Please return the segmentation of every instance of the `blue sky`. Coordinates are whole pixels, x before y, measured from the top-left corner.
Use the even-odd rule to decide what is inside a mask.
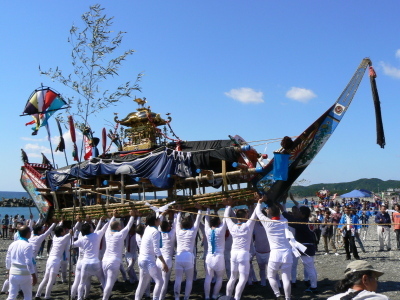
[[[377,82],[380,95],[387,146],[382,150],[376,143],[374,112],[368,76],[365,76],[346,115],[332,137],[300,178],[310,183],[324,183],[350,181],[362,178],[398,179],[400,145],[399,130],[400,34],[399,1],[196,1],[3,1],[0,23],[2,41],[0,82],[2,86],[3,115],[1,119],[2,163],[0,190],[22,191],[19,181],[21,161],[19,149],[24,148],[31,160],[40,162],[39,154],[44,151],[50,159],[46,131],[41,129],[35,138],[30,135],[30,128],[23,126],[31,118],[19,117],[31,92],[42,84],[53,87],[65,96],[72,96],[74,92],[38,73],[38,65],[45,69],[58,66],[65,71],[71,70],[70,59],[71,48],[67,41],[71,24],[82,27],[80,16],[93,4],[100,3],[108,16],[115,16],[113,30],[127,32],[120,50],[133,49],[137,50],[123,65],[116,81],[103,83],[105,89],[135,78],[139,72],[143,72],[142,93],[137,92],[136,97],[146,97],[153,110],[162,114],[169,112],[173,117],[172,127],[182,140],[226,139],[230,135],[238,134],[250,141],[298,135],[326,110],[339,96],[363,58],[370,57],[378,75]],[[116,111],[121,118],[136,108],[137,104],[126,98],[123,103],[89,119],[89,123],[99,135],[107,120],[112,120]],[[279,144],[267,144],[256,149],[271,155]],[[56,154],[58,166],[64,165],[64,155]],[[57,140],[54,120],[51,120],[53,140]],[[68,158],[71,162],[71,150],[67,149]]]

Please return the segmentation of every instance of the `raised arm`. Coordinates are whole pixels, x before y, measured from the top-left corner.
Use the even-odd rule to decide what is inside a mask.
[[[78,218],[77,221],[74,226],[73,229],[74,233],[76,231],[80,231],[82,224],[82,222],[80,218]]]
[[[177,221],[176,227],[176,231],[178,234],[181,230],[181,212],[178,212],[177,217],[176,223]]]
[[[172,234],[170,235],[175,235],[176,230],[177,226],[177,214],[175,213],[174,215],[173,222],[170,233]]]
[[[205,228],[205,232],[207,232],[207,231],[210,227],[210,215],[209,217],[210,213],[210,208],[208,207],[206,211],[206,214],[204,224]]]
[[[39,237],[44,240],[45,239],[47,238],[54,229],[56,225],[56,223],[54,223]]]
[[[201,217],[202,211],[203,210],[199,209],[198,208],[197,215],[195,222],[193,226],[194,231],[197,231],[199,228]]]
[[[262,213],[261,206],[260,202],[259,202],[256,207],[255,210],[257,216],[259,220],[264,221],[268,221],[271,219],[269,218]]]
[[[99,219],[96,227],[94,231],[95,232],[97,232],[101,230],[102,226],[102,221],[103,217]]]
[[[32,233],[33,229],[33,222],[34,224],[33,220],[33,216],[31,214],[31,217],[28,222],[29,223],[29,227]]]
[[[128,223],[127,226],[123,227],[125,228],[121,230],[121,233],[123,237],[123,239],[125,239],[128,233],[134,222],[134,212],[132,209],[130,212],[130,218]]]
[[[291,193],[290,192],[289,196],[292,201],[295,205],[296,207],[300,207],[300,206],[299,202],[295,200],[293,194]]]
[[[115,221],[115,216],[113,216],[103,227],[102,229],[98,231],[99,236],[103,236],[106,231],[109,227],[110,224]]]
[[[257,216],[256,211],[255,209],[247,222],[246,220],[246,224],[251,228],[254,228],[255,224],[256,220],[257,222]],[[257,206],[261,206],[261,204],[257,204]]]
[[[42,226],[44,222],[44,218],[42,214],[43,213],[40,213],[39,218],[37,221],[36,225],[41,226]]]
[[[224,218],[228,228],[231,229],[235,224],[232,220],[230,215],[231,213],[231,206],[229,205],[227,205],[224,214]]]

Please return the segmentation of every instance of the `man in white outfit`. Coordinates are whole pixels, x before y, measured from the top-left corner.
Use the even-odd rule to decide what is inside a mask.
[[[133,225],[134,219],[134,211],[131,209],[129,222],[125,228],[121,230],[121,225],[119,221],[115,221],[111,222],[105,234],[106,245],[107,245],[103,258],[102,262],[102,266],[105,277],[105,285],[103,293],[103,300],[107,300],[109,299],[114,285],[117,279],[122,261],[122,253],[125,239],[131,226]],[[117,212],[115,209],[112,216],[115,218],[117,217]]]
[[[21,289],[25,300],[32,300],[32,287],[37,283],[37,279],[33,262],[33,246],[28,241],[31,235],[30,227],[22,226],[19,229],[19,233],[20,239],[14,242],[9,246],[6,257],[6,269],[9,270],[9,285],[10,283],[8,300],[16,300],[18,293]]]
[[[257,222],[254,227],[253,236],[254,245],[256,260],[259,267],[260,283],[261,286],[267,286],[266,275],[266,269],[268,264],[270,253],[270,248],[268,238],[265,230],[263,226],[262,222]]]
[[[250,270],[250,244],[252,240],[252,234],[256,220],[256,212],[254,211],[249,220],[247,210],[240,209],[236,212],[236,216],[238,219],[238,223],[234,223],[231,218],[226,218],[227,225],[233,240],[231,254],[231,275],[226,288],[226,295],[230,297],[232,296],[235,284],[238,279],[240,279],[236,287],[234,298],[236,300],[240,299],[246,283]],[[227,201],[228,206],[226,208],[228,216],[229,215],[233,201],[230,197]],[[245,223],[244,219],[248,219]]]
[[[72,230],[68,233],[67,233],[66,229],[61,226],[57,226],[55,229],[55,237],[53,237],[53,242],[52,246],[46,265],[46,269],[44,277],[38,288],[36,295],[35,300],[40,300],[43,288],[46,286],[45,295],[45,299],[49,299],[54,284],[61,265],[61,260],[63,259],[63,255],[65,255],[65,251],[70,241]]]
[[[33,252],[34,262],[33,260],[36,275],[38,278],[38,275],[36,263],[35,259],[40,248],[42,243],[54,229],[57,223],[53,223],[47,230],[44,234],[42,225],[36,225],[33,229],[33,233],[29,239],[29,243],[33,246]]]
[[[81,252],[83,250],[84,252],[82,260],[81,275],[81,279],[78,288],[78,300],[82,300],[84,292],[85,287],[91,276],[96,276],[104,289],[104,275],[102,271],[101,265],[101,261],[99,259],[100,242],[105,232],[108,228],[109,224],[115,221],[115,217],[112,217],[110,221],[106,223],[101,230],[95,232],[91,224],[86,223],[82,225],[81,234],[83,236],[73,243],[73,247],[79,247]],[[101,220],[106,219],[103,216]]]
[[[146,224],[147,226],[144,231],[141,241],[138,261],[140,272],[139,283],[135,293],[135,300],[140,300],[148,286],[152,277],[155,282],[155,286],[153,292],[153,300],[159,300],[163,283],[161,271],[168,272],[168,267],[162,255],[160,248],[162,245],[161,235],[157,228],[160,224],[160,221],[155,214],[149,214],[146,218]],[[156,257],[161,261],[162,265],[161,270],[156,264]]]
[[[261,209],[261,205],[265,198],[259,198],[257,207],[256,208],[256,213],[259,219],[261,220],[267,234],[271,250],[268,265],[268,279],[271,286],[277,299],[281,299],[277,277],[278,271],[281,270],[282,274],[282,278],[285,295],[285,300],[290,300],[291,296],[291,271],[293,259],[292,258],[292,247],[287,236],[286,229],[288,232],[287,220],[282,216],[281,216],[279,207],[274,205],[268,208],[268,213],[270,217],[265,216]]]
[[[201,206],[197,203],[194,208],[198,209],[196,220],[195,220],[194,224],[191,216],[186,217],[181,220],[181,212],[178,213],[176,234],[177,236],[177,253],[175,257],[175,275],[174,296],[176,300],[180,299],[181,281],[182,283],[183,274],[185,274],[186,278],[185,296],[184,297],[185,300],[189,299],[191,292],[193,283],[194,269],[195,257],[193,251],[196,238],[201,218]]]
[[[207,249],[206,264],[204,288],[205,298],[206,300],[210,300],[211,281],[215,275],[215,286],[212,295],[212,299],[217,299],[222,285],[222,282],[225,269],[225,260],[224,256],[226,231],[227,227],[225,218],[221,221],[218,215],[210,216],[210,210],[208,207],[205,222],[205,233],[206,241],[208,245]],[[225,210],[224,218],[225,217],[228,217],[228,210]]]
[[[81,281],[82,267],[84,254],[84,250],[80,248],[78,255],[78,256],[75,268],[75,278],[73,284],[71,288],[71,298],[73,299],[76,297],[78,290],[79,285]],[[86,299],[89,295],[91,284],[90,280],[89,280],[85,283],[84,294],[84,299]],[[82,233],[81,232],[82,226],[83,224],[79,224],[77,223],[81,223],[80,217],[79,219],[78,217],[78,221],[74,228],[78,229],[79,227],[79,232],[77,236],[77,240],[83,237]],[[89,224],[90,226],[94,227],[91,217],[87,214],[86,219],[84,224]],[[97,226],[94,231],[94,232],[98,232],[101,228],[101,222],[97,222]],[[78,247],[77,247],[73,249],[79,249]]]
[[[170,213],[169,217],[170,221],[173,217],[172,225],[166,220],[164,220],[164,216],[165,212],[160,216],[160,221],[161,225],[158,227],[161,232],[162,244],[161,251],[162,255],[168,267],[168,272],[163,272],[162,275],[164,283],[162,288],[161,295],[160,299],[164,299],[166,295],[172,269],[172,264],[173,258],[176,239],[176,234],[177,214]],[[156,263],[159,268],[162,269],[162,263],[158,258]]]
[[[126,271],[127,275],[128,273],[130,283],[133,283],[138,281],[138,280],[135,269],[134,268],[135,262],[137,261],[138,255],[138,246],[136,236],[136,228],[140,223],[140,217],[136,218],[136,223],[131,226],[125,240],[125,258],[128,265]]]

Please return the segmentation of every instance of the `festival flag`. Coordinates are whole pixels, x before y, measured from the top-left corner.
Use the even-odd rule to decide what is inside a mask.
[[[67,104],[59,94],[48,87],[42,87],[37,89],[30,95],[29,99],[26,104],[25,108],[22,115],[31,115],[35,119],[31,122],[25,124],[28,125],[37,124],[33,127],[33,131],[32,135],[36,135],[40,127],[46,126],[48,120],[56,111],[61,110],[63,106]]]
[[[84,160],[87,160],[91,158],[92,156],[92,148],[89,138],[88,138],[85,136],[83,136],[84,140],[84,145],[85,151]]]
[[[102,156],[104,157],[105,153],[106,153],[107,139],[107,133],[105,128],[103,128],[102,131],[102,148],[103,152]]]
[[[64,152],[65,148],[65,142],[63,136],[61,125],[58,119],[56,117],[56,121],[58,126],[60,136],[60,140],[55,150],[57,153],[57,151]]]
[[[74,159],[74,161],[79,161],[77,145],[76,144],[76,135],[74,121],[72,116],[68,116],[68,120],[70,131],[71,139],[73,143],[73,151],[72,155]]]
[[[356,92],[367,67],[373,63],[366,57],[359,66],[348,84],[342,93],[332,106],[304,131],[293,141],[289,141],[286,137],[282,140],[280,152],[289,154],[289,167],[287,180],[274,180],[275,157],[261,172],[257,174],[253,180],[253,185],[261,192],[265,193],[269,202],[279,202],[283,201],[287,193],[294,182],[312,161],[328,140],[344,116]],[[384,144],[383,130],[381,135],[378,139],[381,146],[385,145]]]
[[[48,159],[44,154],[45,153],[41,153],[42,155],[42,164],[52,165],[51,164],[51,163]]]

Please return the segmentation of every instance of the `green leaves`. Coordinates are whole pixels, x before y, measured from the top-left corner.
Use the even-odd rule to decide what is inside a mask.
[[[78,26],[72,25],[69,34],[68,43],[72,46],[71,57],[71,64],[73,68],[72,74],[66,74],[58,67],[44,71],[39,65],[39,73],[48,76],[51,80],[59,82],[73,90],[77,95],[66,98],[71,107],[68,109],[68,113],[80,117],[85,121],[89,115],[95,115],[102,110],[119,103],[126,97],[131,97],[131,91],[140,91],[139,83],[143,74],[139,73],[133,81],[128,81],[117,86],[112,93],[108,90],[102,91],[100,83],[105,81],[112,77],[118,76],[118,72],[124,61],[135,52],[133,49],[126,50],[120,55],[116,54],[122,43],[125,32],[119,31],[114,35],[111,29],[113,17],[108,17],[103,13],[104,9],[98,4],[90,6],[90,10],[81,16],[84,26],[81,31]]]

